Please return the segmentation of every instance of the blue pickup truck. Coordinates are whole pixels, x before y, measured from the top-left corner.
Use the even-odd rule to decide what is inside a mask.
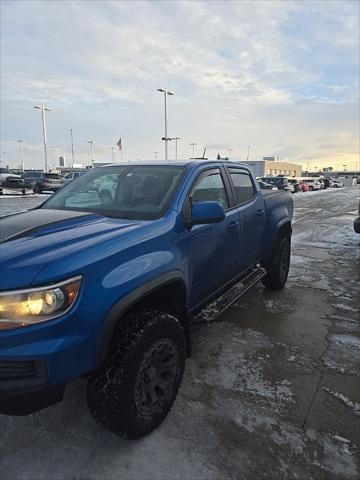
[[[87,400],[90,413],[103,427],[122,437],[134,439],[149,433],[163,421],[175,400],[182,378],[186,359],[191,353],[190,325],[192,317],[209,302],[240,280],[245,290],[261,279],[266,287],[276,289],[284,286],[289,270],[293,204],[291,195],[284,191],[262,193],[253,175],[245,165],[230,162],[192,161],[188,162],[137,162],[95,168],[66,185],[38,208],[0,218],[0,412],[9,415],[25,415],[62,400],[66,382],[80,376],[87,378]]]

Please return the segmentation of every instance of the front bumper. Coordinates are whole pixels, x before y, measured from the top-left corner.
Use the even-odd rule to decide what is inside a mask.
[[[65,387],[65,385],[49,386],[48,376],[47,361],[40,361],[0,361],[0,413],[10,415],[26,415],[42,409],[62,400]]]
[[[51,191],[55,192],[59,190],[59,189],[63,187],[63,184],[59,185],[58,184],[54,185],[48,184],[43,184],[41,188],[42,188],[43,191]]]

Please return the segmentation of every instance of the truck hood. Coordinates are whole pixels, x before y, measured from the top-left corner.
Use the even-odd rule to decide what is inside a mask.
[[[37,209],[0,218],[0,269],[2,273],[0,280],[0,290],[5,290],[28,287],[43,268],[56,260],[67,259],[71,256],[90,248],[117,238],[130,230],[140,228],[145,222],[128,220],[114,219],[91,213],[75,211],[46,209]]]

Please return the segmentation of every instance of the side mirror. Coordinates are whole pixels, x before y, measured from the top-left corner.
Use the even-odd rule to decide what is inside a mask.
[[[205,224],[218,223],[225,219],[225,214],[224,210],[222,206],[219,202],[213,201],[206,201],[202,202],[198,202],[193,204],[191,210],[191,226],[199,224]]]

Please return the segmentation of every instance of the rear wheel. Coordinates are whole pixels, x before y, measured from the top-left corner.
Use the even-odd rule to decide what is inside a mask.
[[[40,185],[38,184],[36,184],[33,190],[35,194],[36,193],[40,194],[42,193],[42,189]]]
[[[185,364],[186,352],[184,332],[179,320],[169,313],[152,310],[148,310],[131,314],[116,330],[110,347],[108,357],[98,371],[92,373],[89,378],[87,392],[89,410],[94,419],[106,429],[124,438],[135,439],[140,438],[157,428],[166,417],[174,402],[182,379]]]
[[[263,284],[268,288],[273,289],[281,289],[285,284],[287,280],[290,263],[290,239],[287,237],[283,237],[278,243],[273,255],[270,265],[266,268],[267,272],[266,276],[262,280]]]

